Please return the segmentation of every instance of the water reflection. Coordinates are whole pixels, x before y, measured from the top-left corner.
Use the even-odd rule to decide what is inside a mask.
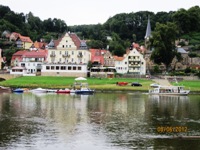
[[[169,145],[173,149],[180,149],[190,147],[191,143],[195,145],[194,149],[199,147],[198,145],[199,139],[195,138],[185,139],[174,138],[181,136],[200,136],[200,131],[199,127],[200,123],[200,101],[198,95],[186,96],[150,96],[139,93],[97,93],[93,95],[88,95],[52,94],[35,94],[29,93],[19,94],[1,93],[0,98],[0,148],[13,149],[53,149],[57,148],[62,149],[144,149],[167,149]],[[158,133],[156,128],[160,126],[187,126],[189,130],[184,133]]]

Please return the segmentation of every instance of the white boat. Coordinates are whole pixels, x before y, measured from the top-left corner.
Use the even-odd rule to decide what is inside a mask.
[[[154,95],[188,95],[190,92],[190,90],[186,90],[185,91],[184,86],[165,86],[159,85],[159,86],[152,89],[149,89],[149,94]]]
[[[31,92],[38,93],[46,93],[47,91],[47,89],[39,88],[35,88],[37,89],[32,89]]]

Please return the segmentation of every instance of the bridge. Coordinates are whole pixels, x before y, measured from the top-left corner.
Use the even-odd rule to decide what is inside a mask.
[[[22,75],[15,75],[8,73],[0,73],[0,80],[2,81],[3,80],[7,80],[21,76]]]

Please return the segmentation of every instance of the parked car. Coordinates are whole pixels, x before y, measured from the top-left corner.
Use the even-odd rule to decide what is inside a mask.
[[[128,85],[128,82],[117,82],[116,85],[123,86]]]
[[[132,84],[131,82],[131,86],[141,86],[143,85],[137,82],[133,82]]]
[[[150,87],[156,88],[160,86],[160,85],[156,83],[152,83],[151,85],[150,83]]]

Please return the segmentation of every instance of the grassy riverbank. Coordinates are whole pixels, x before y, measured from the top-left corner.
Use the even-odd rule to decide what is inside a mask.
[[[149,89],[149,85],[154,81],[146,79],[130,78],[115,78],[111,79],[103,78],[102,79],[96,78],[87,78],[87,82],[88,82],[91,89],[94,89],[98,91],[146,91]],[[75,77],[50,77],[38,76],[36,77],[20,77],[0,82],[0,86],[5,86],[15,88],[19,87],[24,88],[39,88],[37,87],[46,88],[58,89],[61,88],[71,88],[74,82]],[[179,85],[183,85],[186,89],[190,89],[193,92],[200,92],[200,80],[195,80],[197,81],[191,80],[193,81],[185,81],[179,82],[178,86]],[[132,87],[131,84],[133,82],[140,82],[142,85],[142,87]],[[118,86],[117,87],[116,82],[127,82],[130,83],[126,86]],[[173,83],[173,85],[178,85],[175,83]]]
[[[11,87],[15,88],[19,87],[24,88],[35,88],[39,87],[44,88],[51,88],[55,89],[62,88],[71,88],[72,84],[73,85],[75,77],[50,77],[38,76],[36,77],[21,77],[8,80],[0,82],[0,85],[3,86]],[[96,78],[87,78],[87,82],[89,83],[89,87],[92,89],[94,89],[100,91],[108,91],[106,90],[115,91],[117,90],[122,91],[130,91],[134,90],[143,91],[147,91],[149,87],[150,84],[153,83],[151,80],[140,79],[122,78],[115,78],[111,79],[103,78],[102,79]],[[144,86],[140,87],[132,87],[131,84],[133,82],[139,82]],[[130,83],[126,86],[118,86],[117,87],[116,82],[126,82]]]

